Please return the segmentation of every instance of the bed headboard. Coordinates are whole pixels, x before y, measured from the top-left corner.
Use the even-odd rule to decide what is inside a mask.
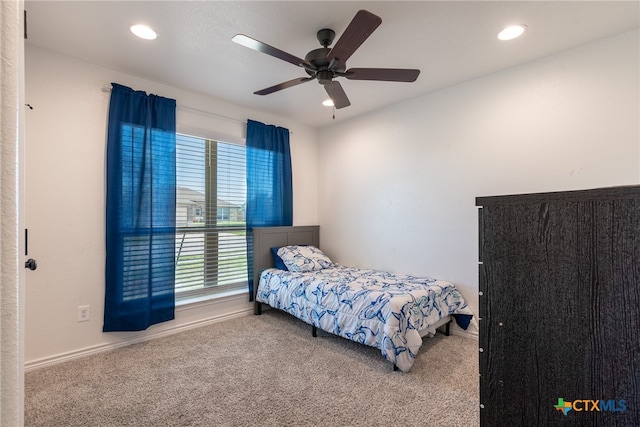
[[[319,226],[282,226],[278,227],[257,227],[253,228],[253,266],[254,288],[254,298],[256,293],[259,281],[259,277],[262,270],[273,267],[271,248],[292,245],[312,245],[319,248]]]

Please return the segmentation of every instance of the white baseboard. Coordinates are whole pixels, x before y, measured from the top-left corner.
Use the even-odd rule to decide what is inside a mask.
[[[148,332],[141,336],[136,336],[111,343],[101,344],[35,360],[25,363],[25,372],[52,365],[95,354],[116,349],[133,344],[139,343],[171,335],[177,333],[219,322],[243,316],[253,314],[253,308],[251,308],[215,316],[179,325],[172,328],[154,332]]]
[[[253,307],[201,319],[195,321],[186,323],[167,329],[156,331],[145,331],[144,335],[138,335],[123,339],[116,342],[96,345],[39,359],[25,363],[25,372],[68,361],[95,354],[112,350],[126,346],[151,340],[163,337],[219,322],[239,317],[253,314]],[[452,325],[450,334],[476,340],[479,339],[477,330],[471,331],[466,331]],[[265,305],[262,310],[267,310],[271,308]]]
[[[479,335],[477,331],[466,331],[459,328],[452,328],[449,334],[476,340],[477,342],[479,339]]]

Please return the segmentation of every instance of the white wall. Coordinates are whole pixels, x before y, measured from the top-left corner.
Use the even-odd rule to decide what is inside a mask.
[[[289,128],[292,132],[291,140],[294,186],[294,225],[317,224],[317,135],[316,130],[282,118],[244,109],[215,99],[121,73],[29,46],[26,50],[26,99],[35,109],[27,111],[26,137],[27,141],[26,210],[30,255],[39,260],[39,268],[27,277],[26,340],[26,363],[28,368],[158,334],[206,321],[247,312],[251,309],[247,295],[177,308],[176,320],[153,326],[142,333],[102,333],[104,278],[105,240],[104,236],[106,124],[110,94],[101,89],[114,82],[177,100],[178,130],[204,136],[223,137],[236,141],[244,139],[246,118]],[[91,318],[90,322],[76,322],[79,305],[90,305]]]
[[[477,230],[476,196],[579,189],[640,183],[639,34],[637,30],[421,97],[321,130],[319,134],[319,201],[322,247],[330,256],[342,264],[370,267],[447,279],[456,283],[474,311],[478,313]]]

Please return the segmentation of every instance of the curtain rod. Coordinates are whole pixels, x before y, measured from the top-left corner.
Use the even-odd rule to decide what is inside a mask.
[[[176,109],[184,111],[196,113],[214,117],[243,124],[248,124],[246,120],[239,119],[215,113],[208,111],[186,106],[177,105]],[[102,87],[102,92],[108,93],[111,92],[111,85],[106,85]],[[289,134],[293,136],[293,131],[289,130]]]
[[[218,118],[243,124],[247,125],[247,121],[215,113],[208,111],[190,107],[178,105],[177,109],[182,111],[191,112],[208,116],[212,116]]]
[[[212,116],[226,120],[237,122],[246,125],[248,121],[227,116],[222,115],[208,111],[186,106],[177,105],[177,109],[179,110],[201,114],[209,116]],[[107,93],[111,92],[111,85],[105,85],[102,89],[103,92]]]

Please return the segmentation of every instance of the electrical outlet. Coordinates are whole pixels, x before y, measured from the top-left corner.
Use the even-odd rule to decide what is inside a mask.
[[[90,307],[89,305],[85,305],[83,306],[79,306],[78,309],[78,322],[89,321],[90,319]]]

